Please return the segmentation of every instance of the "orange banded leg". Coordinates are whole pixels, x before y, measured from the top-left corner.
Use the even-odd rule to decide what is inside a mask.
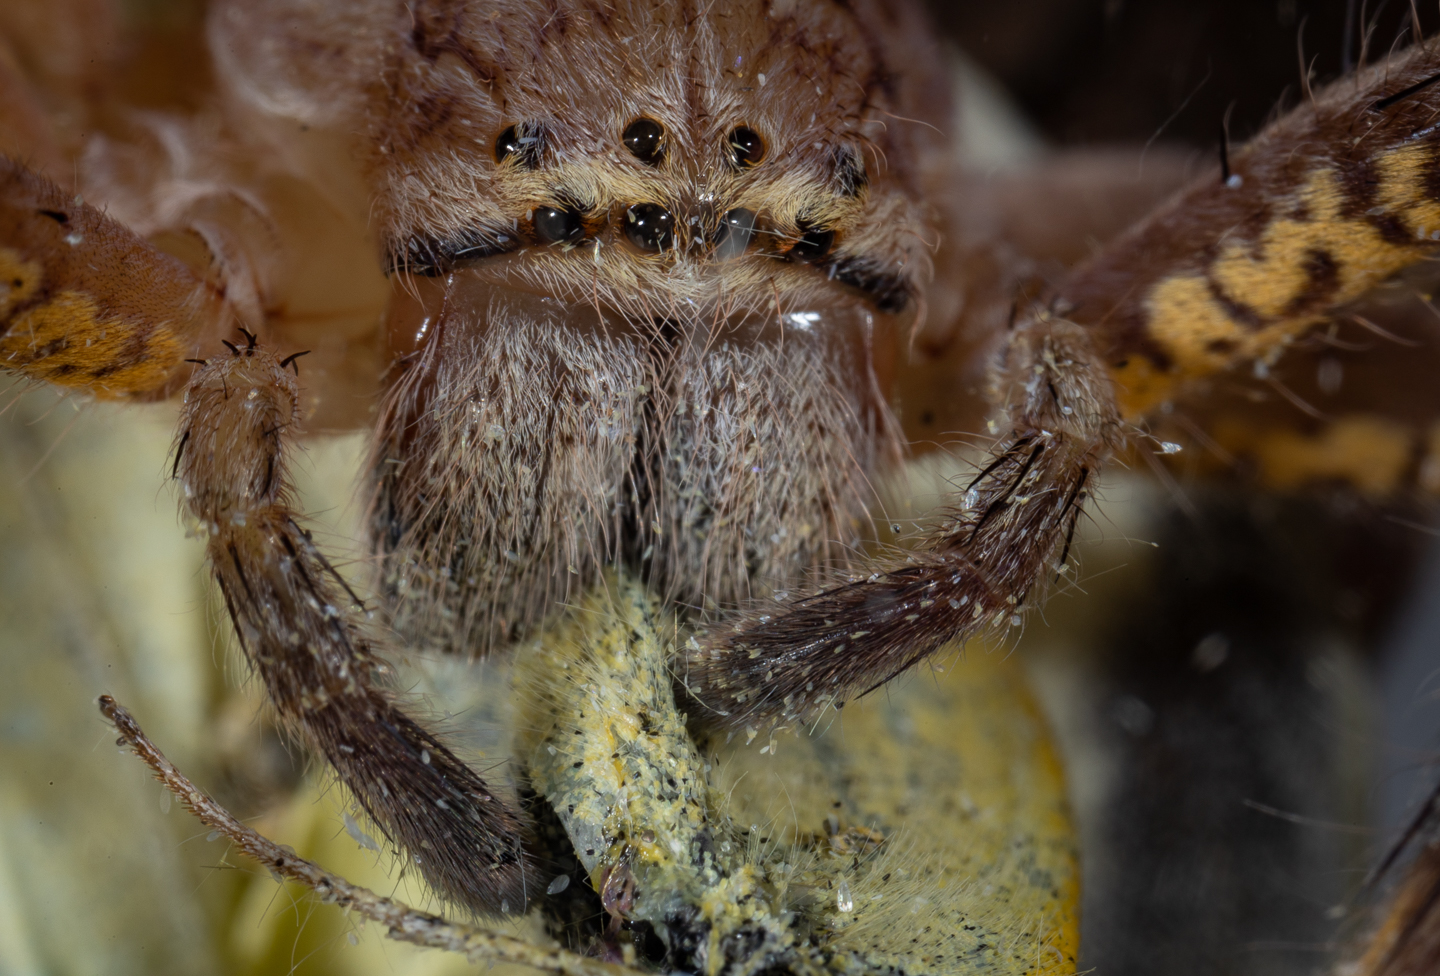
[[[174,391],[185,375],[184,359],[198,355],[204,341],[215,342],[225,319],[223,300],[178,260],[160,251],[94,207],[66,195],[57,185],[0,155],[0,366],[37,380],[87,392],[104,399],[162,397]]]
[[[289,508],[286,446],[298,420],[298,387],[287,364],[250,341],[199,366],[188,387],[174,462],[187,509],[208,532],[207,555],[230,612],[240,644],[285,724],[325,757],[386,836],[410,853],[428,881],[445,897],[480,913],[523,912],[531,894],[520,819],[481,779],[425,729],[402,712],[376,679],[388,670],[351,609],[356,601]]]
[[[875,687],[948,643],[1015,622],[1048,572],[1062,568],[1075,519],[1100,467],[1124,442],[1124,427],[1175,396],[1188,381],[1248,363],[1263,373],[1291,341],[1402,269],[1440,249],[1440,86],[1440,51],[1420,49],[1333,86],[1283,119],[1236,156],[1225,181],[1212,177],[1186,192],[1072,274],[1048,308],[1036,310],[1012,332],[994,375],[994,397],[1004,425],[989,462],[944,515],[944,522],[903,562],[703,634],[683,680],[688,690],[729,724],[775,719],[790,721]]]
[[[1440,46],[1418,46],[1318,93],[1232,156],[1230,170],[1203,179],[1071,274],[1052,304],[1053,311],[1087,327],[1098,353],[1111,369],[1123,415],[1134,420],[1183,393],[1188,382],[1237,367],[1263,377],[1293,341],[1403,269],[1440,249],[1440,87],[1430,83],[1440,72]]]

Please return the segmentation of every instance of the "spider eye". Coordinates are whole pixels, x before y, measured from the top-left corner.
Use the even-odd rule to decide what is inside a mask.
[[[748,209],[738,208],[725,212],[712,238],[715,260],[726,260],[736,257],[743,253],[753,237],[756,218],[756,214]]]
[[[632,244],[643,250],[657,252],[673,247],[674,238],[674,217],[669,211],[655,203],[639,203],[628,208],[625,218],[625,234]]]
[[[766,154],[766,146],[760,135],[748,127],[740,126],[731,131],[727,139],[732,165],[739,170],[755,166],[763,160]]]
[[[657,165],[664,156],[663,138],[664,130],[660,124],[648,118],[640,118],[632,122],[623,132],[622,139],[627,149],[641,162],[651,166]]]
[[[569,242],[580,239],[583,233],[581,214],[577,210],[552,207],[541,207],[532,212],[532,222],[536,236],[544,243],[549,244]]]
[[[536,169],[540,160],[543,133],[537,125],[520,126],[512,125],[501,132],[495,143],[494,150],[497,163],[502,163],[513,156],[518,164],[528,169]]]
[[[803,222],[799,225],[803,235],[790,250],[789,255],[792,259],[806,263],[813,263],[822,260],[829,252],[833,244],[835,235],[831,230],[808,228]]]

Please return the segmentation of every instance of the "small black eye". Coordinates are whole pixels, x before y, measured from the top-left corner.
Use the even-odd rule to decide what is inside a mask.
[[[756,214],[752,211],[741,208],[731,210],[724,214],[718,227],[712,238],[715,260],[726,260],[738,256],[743,253],[753,237],[756,219]]]
[[[507,127],[497,138],[494,147],[496,162],[503,162],[514,155],[518,164],[528,169],[534,169],[539,165],[543,143],[543,131],[539,125],[533,123],[528,125]]]
[[[748,127],[741,126],[731,131],[727,139],[732,164],[738,169],[753,167],[762,161],[766,154],[766,147],[760,135]]]
[[[495,145],[495,154],[497,162],[501,162],[514,153],[521,149],[516,127],[512,125],[504,130],[497,138]]]
[[[541,207],[532,212],[532,221],[536,236],[541,242],[549,244],[577,241],[583,236],[581,214],[576,210],[551,207]]]
[[[627,237],[636,247],[649,251],[661,251],[673,247],[674,237],[674,216],[658,204],[650,203],[639,203],[631,206],[626,212],[624,229]]]
[[[660,162],[664,154],[663,137],[664,131],[660,124],[648,118],[641,118],[632,122],[623,132],[622,139],[627,149],[643,163],[653,166]]]
[[[834,242],[834,232],[829,230],[807,228],[803,221],[800,225],[802,236],[789,252],[791,259],[806,263],[815,263],[826,257]]]

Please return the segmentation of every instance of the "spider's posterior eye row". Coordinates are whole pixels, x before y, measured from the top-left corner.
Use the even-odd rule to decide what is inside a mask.
[[[737,169],[747,169],[758,165],[766,157],[766,146],[760,135],[746,126],[740,126],[731,131],[727,139],[732,165]]]
[[[495,159],[499,164],[510,160],[527,169],[535,169],[539,164],[544,146],[544,130],[540,125],[531,124],[507,126],[497,137],[494,146]],[[663,161],[666,149],[664,128],[658,121],[645,117],[634,119],[623,131],[620,139],[631,155],[648,166],[657,166]],[[735,169],[744,170],[756,166],[765,159],[767,152],[765,141],[755,130],[743,125],[735,128],[727,135],[725,142],[728,160]],[[863,184],[863,169],[857,182]]]
[[[664,153],[664,129],[659,123],[647,118],[640,118],[629,124],[622,134],[622,141],[631,154],[646,165],[655,166],[662,160]]]
[[[502,163],[512,159],[516,165],[526,169],[535,169],[539,166],[544,148],[543,129],[534,125],[519,126],[511,125],[501,132],[495,141],[494,152],[497,163]]]
[[[665,150],[663,126],[653,119],[642,117],[630,123],[622,133],[622,141],[632,155],[646,165],[656,166],[664,159]],[[727,154],[731,164],[737,170],[749,169],[765,159],[766,149],[765,142],[759,134],[747,126],[739,126],[732,130],[726,138]]]

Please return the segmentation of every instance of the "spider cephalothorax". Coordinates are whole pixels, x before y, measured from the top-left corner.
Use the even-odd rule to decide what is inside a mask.
[[[947,106],[933,49],[905,44],[908,72],[896,60],[914,12],[859,8],[850,14],[744,6],[712,19],[683,6],[636,4],[610,9],[416,9],[408,41],[373,54],[385,83],[372,91],[366,149],[379,187],[391,266],[414,277],[391,307],[390,341],[403,362],[382,422],[376,526],[402,621],[413,637],[454,649],[488,646],[528,629],[617,558],[636,562],[680,605],[712,612],[803,587],[808,577],[852,565],[881,481],[900,452],[888,406],[896,333],[912,322],[928,276],[937,215],[922,204],[937,136],[913,117],[943,119]]]

